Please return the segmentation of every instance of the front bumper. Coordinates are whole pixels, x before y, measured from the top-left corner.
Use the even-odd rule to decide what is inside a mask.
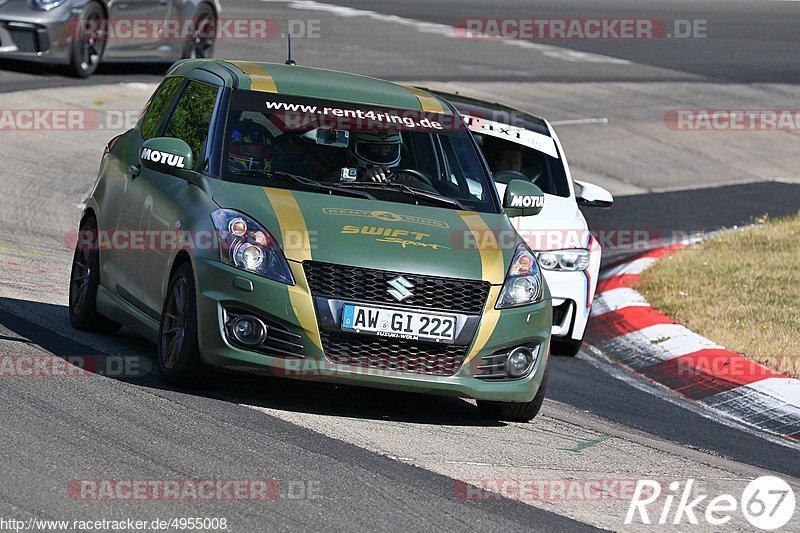
[[[22,7],[17,3],[0,7],[0,58],[5,58],[44,63],[66,64],[70,61],[68,56],[71,40],[69,32],[69,21],[74,17],[69,5],[62,5],[48,12],[34,10],[28,7]]]
[[[535,305],[493,313],[499,287],[492,287],[486,306],[491,318],[486,313],[464,361],[453,376],[445,376],[359,367],[333,363],[325,357],[312,298],[307,288],[302,265],[290,263],[297,285],[291,287],[238,270],[218,262],[197,258],[195,268],[198,281],[198,331],[202,359],[209,365],[231,370],[253,372],[286,377],[415,392],[439,394],[493,401],[524,402],[531,401],[539,388],[549,355],[552,310],[550,299]],[[223,309],[231,306],[253,310],[300,335],[299,343],[303,345],[302,358],[274,356],[236,347],[225,338]],[[476,378],[483,356],[521,344],[540,344],[539,356],[531,373],[526,378],[493,381]]]

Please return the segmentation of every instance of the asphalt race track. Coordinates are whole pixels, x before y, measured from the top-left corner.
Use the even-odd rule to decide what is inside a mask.
[[[70,260],[69,236],[79,222],[81,203],[93,184],[105,141],[118,132],[95,128],[81,131],[0,131],[0,356],[83,356],[104,366],[115,360],[133,364],[136,371],[106,376],[100,372],[72,378],[0,378],[0,466],[0,518],[91,519],[226,517],[230,531],[314,530],[579,531],[586,529],[645,530],[647,526],[623,524],[629,498],[552,497],[520,502],[484,497],[463,498],[459,481],[484,479],[572,481],[656,479],[665,483],[696,479],[706,495],[737,494],[754,478],[772,473],[800,488],[800,446],[712,416],[663,389],[630,374],[590,349],[573,358],[553,357],[550,390],[542,413],[532,424],[491,424],[480,418],[470,401],[226,374],[205,390],[176,390],[160,384],[155,367],[155,347],[124,329],[118,336],[89,335],[70,328],[66,308]],[[256,16],[320,21],[321,39],[296,39],[293,53],[298,63],[350,71],[492,98],[541,114],[555,123],[575,177],[604,186],[617,196],[614,210],[585,210],[592,228],[603,232],[643,230],[655,236],[704,232],[748,224],[765,214],[774,217],[800,210],[800,137],[796,131],[681,131],[667,128],[664,117],[672,110],[701,108],[796,109],[798,97],[797,29],[800,25],[800,1],[596,1],[588,8],[578,1],[492,2],[439,0],[435,2],[223,0],[226,17]],[[139,109],[163,75],[166,65],[108,65],[87,81],[66,78],[37,67],[0,60],[0,108],[74,108],[125,113]],[[708,37],[681,41],[560,41],[537,47],[453,38],[447,28],[465,17],[535,17],[641,17],[707,20]],[[140,502],[82,501],[69,491],[70,482],[89,479],[273,479],[282,489],[274,501]],[[283,62],[285,42],[220,41],[217,56]],[[753,530],[739,514],[723,530]],[[702,522],[686,531],[720,530]],[[607,249],[609,260],[628,252]],[[797,515],[785,530],[800,530]]]

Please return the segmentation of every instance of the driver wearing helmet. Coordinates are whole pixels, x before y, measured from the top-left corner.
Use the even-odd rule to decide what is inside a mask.
[[[272,145],[271,136],[267,128],[250,119],[245,119],[237,122],[231,135],[228,150],[227,163],[229,171],[233,172],[260,171],[270,171],[272,164]]]
[[[351,134],[349,151],[351,159],[360,170],[359,181],[385,182],[390,181],[391,173],[390,169],[398,166],[401,158],[402,137],[399,131],[366,132],[355,132]]]

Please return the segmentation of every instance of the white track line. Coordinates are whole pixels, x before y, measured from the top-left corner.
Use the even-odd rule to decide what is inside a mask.
[[[269,3],[286,3],[291,9],[326,12],[336,16],[348,18],[365,17],[380,22],[394,24],[409,27],[421,33],[433,34],[448,38],[457,38],[453,26],[444,24],[429,22],[392,15],[383,14],[373,11],[323,3],[310,0],[260,0]],[[500,42],[506,45],[537,51],[549,58],[576,63],[598,63],[628,65],[633,63],[627,60],[603,55],[584,52],[523,40],[510,39],[506,40],[487,39],[487,41]]]

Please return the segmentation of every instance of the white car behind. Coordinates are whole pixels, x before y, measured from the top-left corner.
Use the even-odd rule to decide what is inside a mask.
[[[580,349],[586,329],[597,284],[602,252],[600,245],[591,234],[579,206],[612,207],[614,197],[604,189],[589,183],[573,180],[558,136],[547,120],[517,109],[468,97],[440,92],[438,94],[453,104],[461,113],[482,149],[493,174],[501,198],[510,179],[524,179],[535,182],[545,194],[544,208],[536,217],[519,217],[511,219],[518,232],[536,253],[553,297],[553,354],[575,356]]]

